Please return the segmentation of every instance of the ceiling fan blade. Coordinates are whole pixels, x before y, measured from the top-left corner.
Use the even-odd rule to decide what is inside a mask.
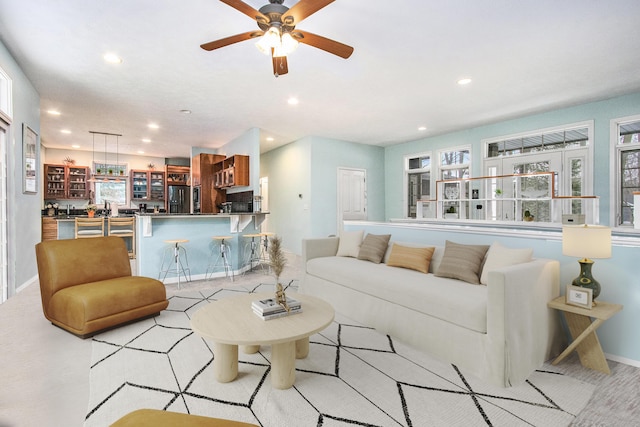
[[[240,0],[219,0],[246,15],[255,20],[263,21],[268,24],[269,19],[262,13],[256,9]]]
[[[336,0],[301,0],[293,6],[285,13],[281,17],[282,22],[286,25],[297,25],[306,18]]]
[[[300,31],[296,29],[292,34],[297,41],[320,49],[346,59],[350,57],[354,50],[354,48],[339,42],[311,33],[304,31]]]
[[[209,51],[213,50],[233,44],[239,42],[262,36],[265,33],[262,31],[250,31],[245,33],[239,34],[221,39],[203,44],[200,47],[205,50]]]
[[[288,67],[287,58],[286,56],[282,56],[280,57],[272,57],[272,60],[274,76],[277,77],[288,73]]]

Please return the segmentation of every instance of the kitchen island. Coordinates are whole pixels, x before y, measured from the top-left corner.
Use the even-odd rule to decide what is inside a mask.
[[[136,214],[136,251],[137,255],[136,270],[137,275],[152,277],[158,277],[164,254],[168,245],[164,240],[185,239],[190,241],[182,244],[187,251],[187,257],[192,280],[204,279],[210,262],[220,253],[218,243],[211,238],[215,236],[228,236],[232,238],[224,241],[229,245],[230,252],[228,259],[235,274],[243,271],[248,254],[248,244],[252,239],[243,236],[260,232],[260,227],[268,212],[252,212],[250,213],[190,214],[152,214],[142,213]],[[169,273],[164,283],[170,283],[178,281],[175,273]],[[212,277],[219,277],[224,276],[224,271],[218,267]]]

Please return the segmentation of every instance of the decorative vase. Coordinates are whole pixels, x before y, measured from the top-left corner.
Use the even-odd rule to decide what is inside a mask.
[[[91,211],[93,210],[89,211],[88,210],[87,214],[89,218],[94,218],[95,214],[95,211]]]

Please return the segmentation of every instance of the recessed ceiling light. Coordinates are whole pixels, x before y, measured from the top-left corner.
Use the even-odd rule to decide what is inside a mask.
[[[151,139],[147,138],[144,138],[143,137],[142,142],[147,143],[151,143]]]
[[[113,53],[108,53],[104,55],[103,58],[106,62],[114,64],[119,64],[123,62],[122,58],[121,58],[117,55]]]
[[[74,144],[73,143],[72,148],[76,149],[80,148],[80,145]]]
[[[144,151],[140,150],[136,153],[140,154],[144,154]]]
[[[48,110],[47,113],[51,115],[58,116],[62,114],[59,111],[55,110]]]
[[[67,129],[63,129],[62,128],[61,133],[66,134],[71,134],[71,131]]]
[[[418,127],[418,130],[421,131],[426,131],[427,129],[427,127],[425,126],[422,126]]]
[[[459,85],[466,85],[470,83],[471,83],[472,80],[469,78],[463,78],[457,81],[458,86]]]
[[[149,123],[148,126],[151,129],[159,129],[159,125],[155,123]]]
[[[294,97],[290,97],[287,102],[288,102],[289,105],[297,105],[299,104],[299,100],[298,99]]]
[[[274,141],[274,138],[272,137],[267,137],[266,140],[270,142]]]

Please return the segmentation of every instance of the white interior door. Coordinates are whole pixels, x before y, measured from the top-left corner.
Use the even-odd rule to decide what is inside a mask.
[[[342,230],[342,222],[345,220],[367,220],[367,214],[366,179],[366,170],[362,169],[338,168],[338,230]]]

